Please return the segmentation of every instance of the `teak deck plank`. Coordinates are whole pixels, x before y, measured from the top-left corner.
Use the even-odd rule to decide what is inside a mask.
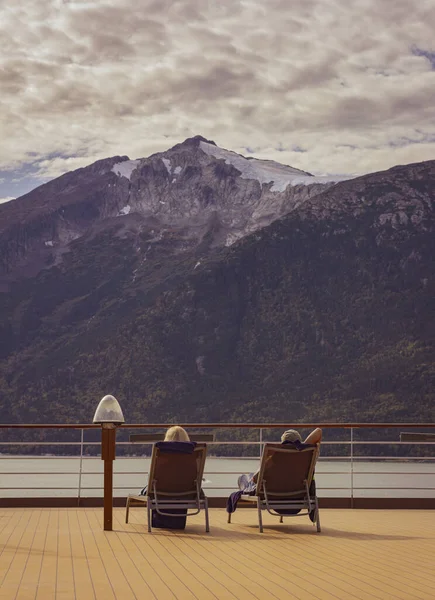
[[[47,512],[42,512],[37,527],[30,552],[28,558],[26,566],[22,574],[22,577],[16,598],[19,600],[25,600],[29,593],[35,590],[39,584],[40,575],[41,571],[46,535],[48,531],[50,514]]]
[[[146,543],[146,538],[138,531],[139,535],[132,535],[128,529],[123,529],[123,525],[120,521],[118,513],[115,523],[115,527],[118,538],[125,550],[132,559],[138,569],[145,578],[155,596],[171,599],[178,598],[185,600],[196,598],[183,583],[180,579],[175,576],[164,560],[160,558],[151,545],[146,545],[141,548],[141,544]],[[173,589],[177,589],[177,596],[173,593]]]
[[[68,516],[68,511],[59,510],[58,546],[57,575],[56,592],[56,600],[75,600],[76,596],[75,589],[75,584],[70,536]]]
[[[136,524],[132,524],[133,530],[140,535],[136,536],[131,536],[141,553],[145,555],[154,569],[162,573],[169,573],[164,578],[168,577],[167,581],[172,584],[170,589],[177,589],[177,598],[198,598],[205,600],[212,600],[216,598],[201,582],[194,572],[187,585],[186,581],[186,569],[181,565],[179,560],[168,550],[168,546],[172,545],[171,541],[166,540],[164,535],[153,535],[152,544],[147,536],[142,535],[142,526]],[[122,528],[124,524],[117,518],[117,526]]]
[[[89,524],[85,511],[77,510],[77,521],[84,547],[84,549],[92,582],[93,591],[97,600],[112,600],[116,599],[114,591],[109,579],[105,565],[101,557],[98,546],[97,546],[92,529]]]
[[[227,524],[225,510],[211,510],[211,532],[205,534],[203,514],[188,519],[185,531],[154,530],[150,535],[147,531],[145,509],[131,508],[129,524],[125,524],[123,509],[114,509],[114,532],[104,532],[102,528],[102,509],[22,509],[0,508],[0,600],[127,600],[131,599],[184,600],[270,600],[290,597],[294,600],[432,600],[435,596],[435,570],[432,563],[435,550],[435,515],[432,511],[344,510],[322,510],[321,514],[323,531],[318,535],[306,517],[288,519],[282,523],[266,514],[264,534],[258,532],[256,510],[241,509],[234,515],[232,524]]]
[[[96,597],[86,552],[76,511],[69,511],[68,515],[71,549],[76,597],[81,600],[94,600]]]
[[[98,515],[92,510],[86,510],[86,517],[94,539],[95,546],[105,567],[107,575],[116,598],[123,598],[127,600],[136,598],[128,578],[126,577],[117,557],[113,552],[112,548],[108,539],[109,534],[102,530],[102,511],[98,511]]]
[[[47,600],[54,599],[56,595],[57,573],[58,551],[58,540],[59,514],[59,510],[49,510],[49,520],[45,539],[38,587],[36,591],[36,600]]]
[[[23,575],[34,539],[39,519],[41,515],[41,511],[36,511],[30,514],[25,528],[19,528],[17,527],[9,539],[9,543],[2,554],[2,564],[0,564],[0,573],[4,572],[4,576],[2,584],[0,588],[0,598],[16,597],[19,590]]]

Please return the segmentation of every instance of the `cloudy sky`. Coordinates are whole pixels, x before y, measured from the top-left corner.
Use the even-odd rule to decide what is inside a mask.
[[[246,155],[273,159],[318,174],[364,173],[402,164],[435,158],[435,0],[122,0],[0,0],[0,201],[17,196],[47,180],[106,156],[127,154],[132,158],[147,156],[199,133],[220,145]]]

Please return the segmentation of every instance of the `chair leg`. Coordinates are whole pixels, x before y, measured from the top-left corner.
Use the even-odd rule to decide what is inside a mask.
[[[227,523],[231,523],[231,513],[228,513]]]
[[[129,516],[130,502],[130,498],[128,497],[127,499],[126,506],[125,523],[128,523]]]
[[[208,502],[208,498],[206,496],[204,499],[205,518],[206,528],[206,532],[210,532],[209,521]]]
[[[147,497],[147,516],[148,532],[151,532],[151,502],[149,497]]]
[[[316,510],[315,508],[316,514],[315,512],[316,516],[315,520],[316,522],[316,526],[317,532],[321,532],[321,529],[319,511],[318,500],[316,496]]]
[[[257,498],[258,520],[259,518],[259,529],[260,533],[263,533],[263,525],[262,518],[261,503],[260,498]]]
[[[280,516],[280,523],[283,523],[283,516]]]

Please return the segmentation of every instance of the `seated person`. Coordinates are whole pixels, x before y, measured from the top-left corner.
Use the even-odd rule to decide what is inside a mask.
[[[255,495],[257,481],[259,473],[259,468],[256,473],[239,475],[238,482],[239,491],[231,494],[227,501],[227,512],[231,513],[236,510],[237,504],[243,493]],[[284,432],[281,437],[281,443],[284,444],[291,443],[297,448],[301,448],[306,445],[312,445],[319,444],[322,439],[322,430],[319,428],[315,428],[307,437],[303,443],[302,438],[298,431],[290,429]],[[310,488],[310,493],[315,494],[315,483],[313,478]],[[287,514],[297,514],[299,510],[287,511]],[[310,514],[310,519],[314,522],[314,513]]]
[[[190,442],[189,436],[185,429],[179,426],[173,426],[168,429],[165,435],[164,442]],[[141,490],[140,495],[146,495],[147,489],[147,485]]]
[[[314,445],[320,443],[322,438],[322,430],[319,428],[315,428],[307,437],[303,443],[300,433],[298,431],[291,429],[284,432],[281,437],[281,443],[283,444],[287,443],[300,444],[305,444]],[[243,474],[238,479],[238,488],[243,491],[247,488],[252,488],[252,483],[256,484],[259,472],[259,470],[254,474]],[[247,491],[251,492],[253,490],[250,489]]]
[[[174,515],[172,516],[158,514],[154,508],[152,514],[152,525],[154,528],[185,529],[187,509],[173,509],[166,511]],[[180,442],[187,442],[187,446],[195,447],[195,443],[191,442],[188,434],[185,429],[179,426],[173,426],[168,429],[163,442],[175,442],[175,446]],[[146,495],[147,491],[147,486],[141,490],[141,495]],[[193,450],[190,448],[186,448],[187,452],[189,453]],[[179,452],[181,448],[177,447],[177,452]],[[157,444],[162,444],[162,442],[157,442]]]

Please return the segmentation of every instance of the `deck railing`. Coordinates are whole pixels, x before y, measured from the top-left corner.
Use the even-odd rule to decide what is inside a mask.
[[[391,495],[400,492],[435,498],[435,441],[427,441],[428,435],[424,441],[401,441],[399,433],[406,431],[435,432],[435,423],[187,423],[181,425],[189,431],[214,431],[218,439],[208,443],[210,456],[218,451],[222,458],[259,459],[265,442],[278,440],[280,434],[274,431],[292,428],[309,430],[320,426],[324,432],[318,475],[322,481],[331,483],[318,485],[318,495],[335,493],[350,500],[350,506],[354,507],[356,496],[370,492]],[[82,499],[105,490],[105,494],[109,493],[108,484],[84,485],[84,478],[102,476],[101,470],[86,471],[86,462],[99,456],[91,451],[102,444],[94,435],[94,439],[86,439],[89,430],[102,430],[98,424],[0,424],[0,449],[25,451],[29,448],[50,449],[61,447],[70,451],[79,451],[74,457],[56,456],[63,459],[74,458],[77,462],[77,471],[56,470],[47,472],[39,469],[18,472],[21,476],[48,475],[77,477],[76,484],[56,487],[21,485],[17,486],[3,485],[4,477],[14,475],[13,471],[0,468],[0,496],[15,491],[29,496],[29,492],[71,492],[80,506]],[[32,431],[41,430],[77,430],[77,441],[36,441],[4,440],[1,432],[7,430],[23,430]],[[235,476],[240,474],[241,470],[209,470],[206,465],[204,489],[214,494],[227,495],[232,486],[207,482],[210,477]],[[401,485],[360,485],[356,480],[360,476],[386,477],[395,475],[402,477]],[[118,434],[133,430],[143,430],[162,431],[172,424],[159,423],[155,424],[127,424],[117,427]],[[153,441],[135,442],[120,439],[116,443],[117,450],[137,452],[138,447],[149,448]],[[115,476],[137,476],[136,490],[144,485],[147,472],[145,468],[119,472],[115,467]],[[132,492],[132,485],[111,485],[110,494]],[[236,430],[246,430],[248,439],[224,439]],[[9,455],[0,455],[1,464],[24,457]],[[399,471],[390,465],[405,462],[410,466]],[[34,455],[25,457],[28,460],[45,460],[47,456]],[[411,455],[404,449],[410,449],[419,446],[419,455]],[[378,439],[373,439],[373,432],[390,430]],[[367,466],[367,461],[373,464],[386,463],[383,469]],[[422,476],[424,485],[415,486],[415,476]],[[348,465],[348,472],[336,467],[343,462]],[[144,466],[143,456],[130,456],[130,460],[142,461]],[[333,435],[337,436],[338,430],[345,430],[337,439],[327,439]],[[341,476],[341,484],[334,483],[333,479]],[[254,450],[255,455],[245,456],[249,449]],[[322,470],[322,461],[329,465],[326,470]],[[244,456],[237,456],[239,447]],[[403,483],[409,477],[409,487]],[[226,453],[232,447],[231,457]],[[391,450],[382,454],[380,449]],[[424,465],[416,470],[415,464]],[[364,469],[357,467],[364,463]]]

